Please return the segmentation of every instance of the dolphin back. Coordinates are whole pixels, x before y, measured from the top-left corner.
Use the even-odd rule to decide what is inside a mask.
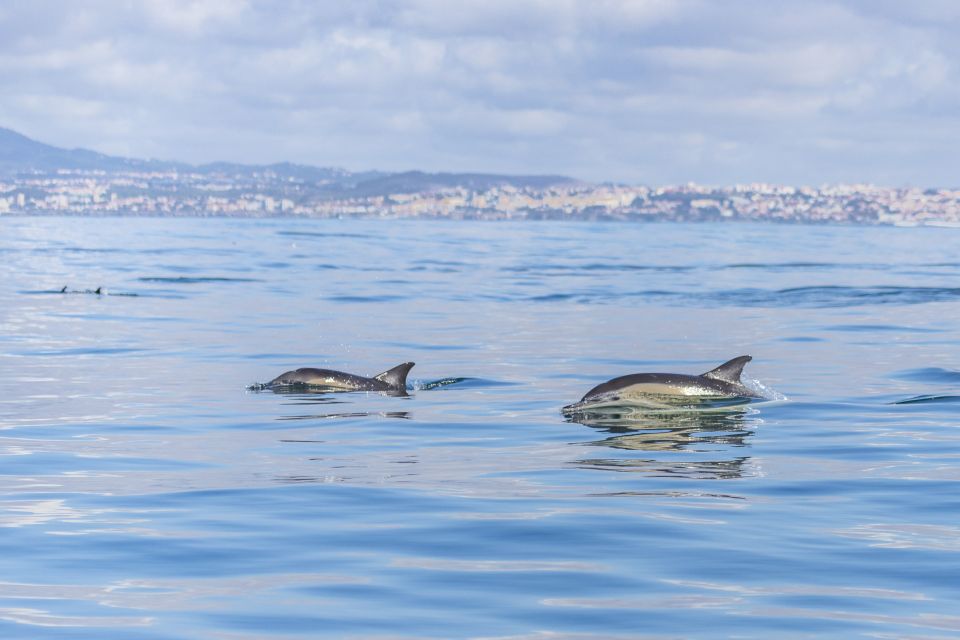
[[[406,391],[406,387],[407,383],[406,379],[409,372],[416,364],[412,362],[408,362],[396,366],[373,377],[373,379],[381,382],[387,385],[391,388],[400,391]]]
[[[334,370],[311,368],[302,368],[292,371],[285,372],[265,385],[265,388],[278,388],[304,386],[346,391],[379,391],[398,392],[402,395],[406,395],[406,376],[415,363],[409,362],[397,366],[371,378]]]

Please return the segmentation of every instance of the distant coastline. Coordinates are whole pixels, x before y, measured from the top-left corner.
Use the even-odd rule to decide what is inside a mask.
[[[658,187],[590,183],[563,176],[518,176],[487,174],[355,171],[283,163],[261,166],[220,163],[197,166],[182,163],[112,157],[83,149],[67,150],[39,143],[7,129],[0,129],[0,215],[60,215],[182,217],[403,218],[495,220],[606,220],[652,222],[766,222],[804,224],[847,224],[960,227],[960,189],[893,188],[859,184],[812,187],[755,184],[715,187],[692,184]]]

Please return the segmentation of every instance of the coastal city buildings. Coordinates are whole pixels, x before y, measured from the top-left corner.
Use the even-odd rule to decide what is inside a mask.
[[[523,181],[486,176],[408,173],[348,185],[336,180],[300,178],[262,168],[241,171],[125,170],[114,171],[67,169],[39,172],[22,172],[0,180],[0,215],[28,214],[180,216],[220,216],[371,217],[479,219],[600,219],[654,221],[769,221],[785,223],[837,223],[960,226],[960,189],[887,188],[869,185],[844,185],[798,187],[758,184],[712,187],[693,184],[663,187],[584,183],[564,178]]]

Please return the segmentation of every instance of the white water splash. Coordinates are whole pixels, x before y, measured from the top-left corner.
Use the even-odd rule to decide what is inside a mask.
[[[745,379],[741,379],[741,383],[752,392],[765,400],[774,401],[783,401],[789,399],[785,395],[776,390],[765,385],[758,380],[750,378]]]

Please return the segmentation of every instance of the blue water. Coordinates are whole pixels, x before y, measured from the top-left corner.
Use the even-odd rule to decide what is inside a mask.
[[[6,218],[0,228],[0,638],[145,639],[442,638],[946,638],[960,635],[960,240],[956,230],[791,226],[177,219]],[[755,356],[744,373],[775,397],[728,412],[635,413],[570,423],[559,410],[605,379],[638,371],[703,372],[741,353]],[[411,396],[253,392],[246,387],[304,365],[369,375],[412,360]]]

